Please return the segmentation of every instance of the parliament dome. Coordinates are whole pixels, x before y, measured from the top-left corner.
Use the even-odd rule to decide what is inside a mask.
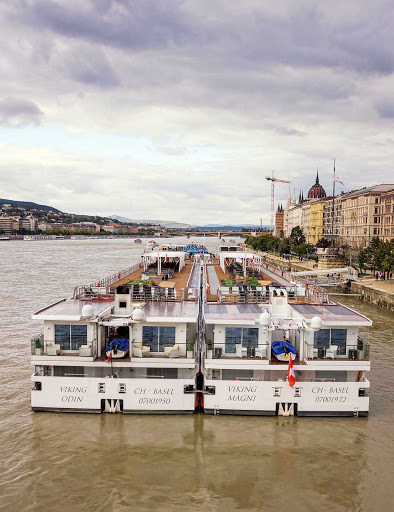
[[[307,198],[310,199],[322,198],[326,197],[326,193],[323,187],[320,185],[319,180],[318,174],[317,172],[316,180],[315,184],[311,187],[308,193]]]

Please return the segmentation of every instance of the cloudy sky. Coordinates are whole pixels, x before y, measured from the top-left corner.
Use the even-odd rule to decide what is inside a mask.
[[[377,183],[394,183],[394,4],[390,1],[359,2],[355,1],[197,0],[4,0],[0,2],[1,55],[0,64],[0,197],[41,202],[69,212],[174,220],[193,223],[260,223],[270,222],[270,185],[264,178],[274,170],[283,178],[291,180],[291,189],[307,191],[313,183],[318,166],[321,184],[331,191],[333,158],[337,161],[337,173],[347,190]],[[289,185],[281,184],[276,186],[276,201],[286,201]]]

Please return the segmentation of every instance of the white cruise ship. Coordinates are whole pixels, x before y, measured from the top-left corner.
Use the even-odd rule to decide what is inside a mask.
[[[210,414],[327,416],[367,416],[369,409],[367,372],[370,368],[368,342],[359,335],[359,329],[371,326],[371,320],[346,307],[329,301],[325,292],[296,283],[291,276],[276,272],[263,262],[260,255],[246,251],[222,249],[217,258],[206,255],[189,256],[181,248],[164,248],[143,253],[141,263],[87,286],[76,286],[73,298],[60,301],[34,314],[33,318],[42,322],[43,332],[32,340],[33,384],[31,402],[34,411],[112,412],[135,413],[192,413],[199,408]],[[293,365],[294,381],[288,381],[289,359]]]
[[[365,375],[370,369],[368,342],[360,336],[359,329],[373,325],[368,318],[343,305],[330,302],[326,293],[314,287],[297,285],[291,276],[283,277],[283,272],[274,273],[259,255],[249,252],[223,250],[213,265],[207,265],[208,286],[203,311],[205,325],[204,392],[204,411],[209,414],[328,416],[368,416],[369,407],[367,389],[371,386]],[[288,371],[290,356],[292,360],[295,382],[293,386],[289,386]]]
[[[200,265],[185,257],[185,252],[158,252],[143,255],[141,263],[87,286],[76,286],[73,298],[60,301],[34,314],[32,318],[43,322],[43,332],[32,340],[32,362],[35,367],[31,403],[34,411],[63,411],[145,413],[192,413],[195,409],[195,383],[198,368],[196,354],[196,329],[199,311],[198,296]]]

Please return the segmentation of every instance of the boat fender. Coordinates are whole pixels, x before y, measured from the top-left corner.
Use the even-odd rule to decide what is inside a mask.
[[[118,272],[117,277],[119,280],[120,278],[120,272]]]
[[[100,283],[98,281],[96,284],[97,287],[100,287]]]

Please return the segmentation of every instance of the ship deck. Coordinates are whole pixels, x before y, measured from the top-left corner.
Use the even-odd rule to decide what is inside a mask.
[[[193,263],[190,261],[186,261],[184,266],[180,272],[176,272],[173,277],[169,278],[168,281],[162,281],[162,277],[153,275],[147,276],[151,279],[154,280],[155,284],[159,285],[164,282],[166,287],[172,287],[178,289],[186,288],[193,267]],[[132,273],[112,283],[111,283],[110,287],[113,288],[119,286],[124,285],[131,281],[136,280],[141,280],[141,277],[145,270],[141,267]],[[109,286],[108,289],[109,292]]]

